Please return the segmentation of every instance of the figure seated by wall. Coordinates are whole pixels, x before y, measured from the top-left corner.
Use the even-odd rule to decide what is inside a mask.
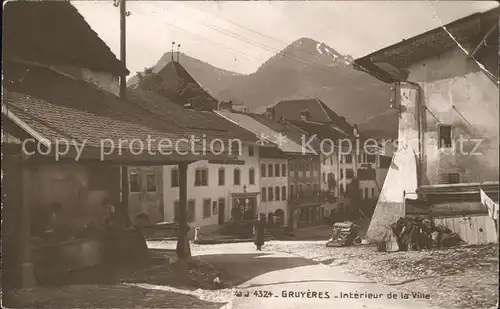
[[[94,234],[94,230],[88,228],[88,223],[85,223],[85,217],[82,223],[82,217],[64,211],[64,208],[62,204],[58,202],[54,202],[49,207],[45,206],[40,206],[34,211],[34,215],[32,217],[32,225],[31,235],[36,240],[51,242],[56,242],[85,237]]]

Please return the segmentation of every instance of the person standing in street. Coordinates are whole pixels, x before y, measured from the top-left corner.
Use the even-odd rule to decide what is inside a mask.
[[[264,239],[265,223],[265,219],[263,214],[259,214],[256,221],[254,225],[254,243],[256,246],[257,251],[261,251],[261,247],[264,245]]]

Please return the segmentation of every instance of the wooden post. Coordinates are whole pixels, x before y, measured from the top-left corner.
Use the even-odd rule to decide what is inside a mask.
[[[125,70],[126,67],[126,14],[127,16],[126,9],[126,0],[120,0],[120,60],[122,63]],[[124,72],[120,77],[120,98],[126,98],[126,73]]]
[[[187,235],[188,231],[187,216],[187,177],[188,163],[181,163],[178,165],[179,175],[179,199],[178,222],[179,226],[177,240],[177,245],[176,250],[179,261],[186,261],[190,260],[191,256],[189,241]]]
[[[129,176],[128,169],[126,165],[122,165],[121,168],[121,197],[122,197],[121,201],[123,206],[127,211],[128,214],[129,204]]]

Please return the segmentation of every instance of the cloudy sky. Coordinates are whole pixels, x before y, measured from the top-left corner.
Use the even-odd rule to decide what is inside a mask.
[[[313,1],[198,1],[135,1],[127,0],[127,8],[131,14],[127,19],[127,65],[132,73],[154,65],[163,54],[171,49],[172,40],[180,44],[182,52],[218,67],[240,73],[250,73],[256,70],[259,65],[293,41],[302,37],[308,37],[327,44],[341,53],[359,57],[386,46],[476,12],[485,11],[498,5],[495,1]],[[118,56],[119,54],[119,9],[113,6],[113,1],[72,1],[91,26]]]

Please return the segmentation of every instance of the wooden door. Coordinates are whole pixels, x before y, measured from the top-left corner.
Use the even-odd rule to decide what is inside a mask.
[[[219,199],[218,202],[218,224],[221,225],[225,223],[225,211],[226,213],[225,206],[225,199]]]
[[[162,185],[161,178],[162,167],[134,167],[129,169],[129,214],[133,224],[144,225],[154,224],[163,221]]]

